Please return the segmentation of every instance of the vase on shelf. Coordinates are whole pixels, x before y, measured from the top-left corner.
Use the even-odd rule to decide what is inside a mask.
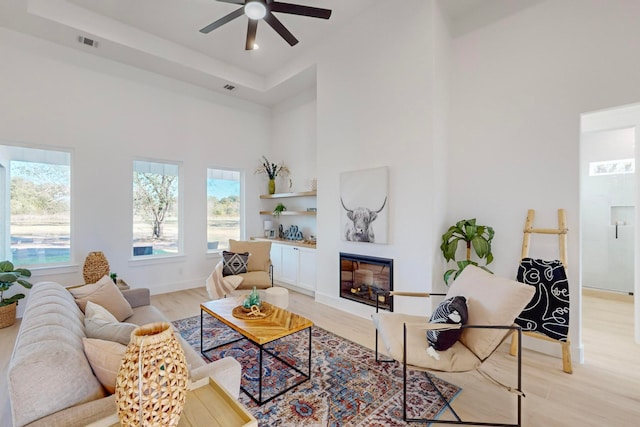
[[[269,179],[268,186],[268,188],[269,194],[274,194],[275,192],[275,179]]]
[[[133,331],[117,375],[115,393],[117,409],[122,425],[140,427],[150,425],[177,426],[185,402],[188,379],[188,372],[186,360],[182,348],[176,338],[170,324],[165,322],[156,322],[138,327]]]

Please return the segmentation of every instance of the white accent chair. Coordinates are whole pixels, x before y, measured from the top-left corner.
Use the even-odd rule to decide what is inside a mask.
[[[431,329],[442,329],[442,324],[429,324],[429,317],[387,312],[378,312],[372,316],[376,329],[376,360],[383,362],[391,362],[396,361],[402,364],[404,373],[403,414],[405,421],[414,421],[468,425],[521,426],[522,411],[521,356],[522,352],[518,350],[517,365],[517,386],[506,386],[488,377],[491,381],[517,395],[517,423],[510,424],[462,420],[432,381],[429,371],[452,372],[467,372],[477,370],[487,378],[487,374],[478,369],[493,354],[505,338],[515,332],[520,335],[520,327],[514,324],[514,320],[531,299],[535,291],[533,287],[488,273],[480,268],[471,265],[466,267],[450,287],[445,296],[449,298],[456,296],[465,296],[468,306],[468,323],[464,325],[447,325],[448,329],[462,328],[462,334],[451,348],[438,352],[439,360],[428,354],[429,343],[426,338],[426,330]],[[426,372],[427,379],[443,401],[445,408],[451,411],[456,420],[442,421],[435,419],[411,418],[407,416],[407,368]],[[392,297],[428,297],[441,294],[402,292],[391,292]],[[380,337],[384,350],[393,360],[378,360],[378,336]]]

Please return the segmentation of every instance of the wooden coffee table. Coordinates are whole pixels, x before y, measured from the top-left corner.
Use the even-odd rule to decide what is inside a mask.
[[[206,352],[225,345],[245,339],[257,346],[259,350],[258,361],[259,365],[258,386],[258,393],[257,397],[241,385],[241,390],[259,405],[263,404],[277,397],[310,379],[311,371],[311,328],[313,324],[310,320],[281,308],[264,303],[272,312],[264,318],[250,319],[235,317],[232,312],[242,301],[237,298],[225,298],[218,300],[207,302],[201,304],[201,332],[200,336],[201,352],[204,357],[211,361]],[[263,364],[263,352],[275,358],[301,375],[302,379],[271,396],[263,400],[262,386],[264,373]],[[308,364],[306,373],[293,364],[279,356],[264,346],[285,337],[304,330],[308,330]],[[243,337],[205,349],[203,347],[203,322],[205,313],[214,317],[242,335]]]

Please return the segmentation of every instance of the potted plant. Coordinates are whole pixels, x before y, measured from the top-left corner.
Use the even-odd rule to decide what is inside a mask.
[[[8,261],[2,261],[0,264],[0,328],[11,326],[15,322],[17,301],[25,297],[24,294],[19,293],[7,298],[4,297],[4,292],[9,290],[17,282],[25,288],[30,289],[33,285],[22,277],[31,277],[31,272],[27,269],[14,269],[14,265]]]
[[[271,162],[264,156],[262,156],[262,164],[256,169],[255,174],[262,173],[268,174],[269,182],[269,194],[275,194],[275,178],[279,175],[287,175],[289,172],[288,168],[282,163],[278,164]]]
[[[273,212],[273,216],[277,217],[284,211],[286,211],[286,207],[281,203],[277,203],[279,204],[274,208]]]
[[[478,266],[486,271],[491,272],[486,266],[493,261],[493,256],[491,250],[491,242],[494,235],[494,231],[492,227],[475,224],[477,219],[472,219],[459,221],[448,229],[442,236],[442,243],[440,247],[446,261],[456,261],[457,268],[447,270],[444,274],[444,278],[445,284],[449,284],[449,280],[453,274],[453,279],[457,278],[467,265],[473,265]],[[458,261],[454,260],[460,242],[464,242],[466,246],[466,259]],[[478,265],[478,262],[471,260],[471,247],[479,259],[486,259],[485,266]]]

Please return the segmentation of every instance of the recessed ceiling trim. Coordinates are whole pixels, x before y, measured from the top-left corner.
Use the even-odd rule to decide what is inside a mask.
[[[259,91],[267,90],[264,77],[238,68],[175,43],[129,26],[110,18],[95,13],[73,4],[66,0],[29,0],[27,9],[28,13],[78,30],[108,41],[181,65],[218,78],[235,82],[240,85]]]

